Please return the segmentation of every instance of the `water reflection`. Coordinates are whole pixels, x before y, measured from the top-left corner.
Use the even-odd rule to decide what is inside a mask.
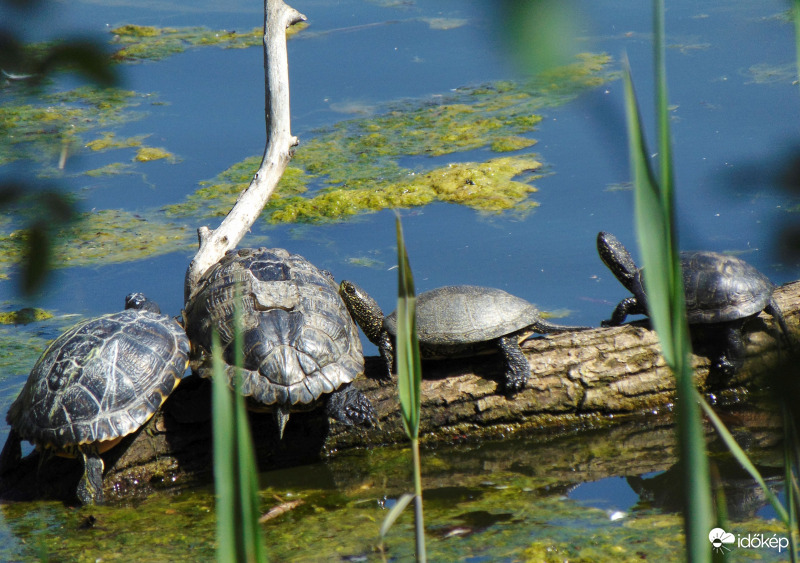
[[[669,501],[678,497],[674,488],[674,430],[665,419],[652,419],[565,435],[527,435],[492,441],[460,440],[450,445],[430,445],[422,451],[426,522],[432,537],[429,556],[443,561],[472,556],[524,558],[526,551],[548,545],[562,550],[596,548],[600,557],[634,530],[646,541],[648,527],[658,527],[658,542],[646,543],[648,550],[679,549],[681,542],[681,518],[659,514],[678,508]],[[392,500],[408,490],[410,479],[409,452],[404,446],[346,452],[323,462],[261,473],[262,512],[291,502],[290,508],[263,524],[272,556],[278,559],[313,560],[323,554],[370,558],[381,520]],[[212,554],[214,531],[212,491],[195,485],[189,489],[173,489],[134,504],[125,502],[102,507],[67,508],[56,502],[5,504],[0,511],[14,536],[0,552],[4,559],[17,559],[35,549],[59,559],[73,553],[113,559],[124,552],[130,561],[147,552],[149,559],[206,557]],[[716,462],[728,496],[728,513],[740,530],[763,531],[768,524],[751,517],[764,500],[729,460]],[[750,438],[750,453],[768,473],[782,454],[774,448],[778,438],[763,417],[741,410],[734,416],[744,424],[735,431]],[[413,534],[410,514],[402,517],[387,539],[391,556],[401,559],[413,552]],[[598,544],[586,544],[587,529],[608,539]],[[609,492],[584,483],[616,488],[609,505]],[[105,539],[96,545],[99,533]]]

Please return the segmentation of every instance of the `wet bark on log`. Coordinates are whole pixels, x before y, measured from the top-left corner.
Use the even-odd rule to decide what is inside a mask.
[[[655,333],[641,326],[627,326],[553,335],[527,342],[523,347],[533,370],[526,389],[510,398],[500,393],[501,361],[495,356],[424,363],[423,367],[421,436],[424,444],[464,438],[499,437],[518,431],[544,437],[556,432],[590,429],[618,421],[668,412],[674,397],[674,380],[659,352]],[[212,451],[210,393],[209,381],[187,377],[150,422],[140,431],[103,456],[106,462],[105,489],[107,499],[123,499],[145,495],[155,490],[210,478]],[[366,377],[354,383],[369,397],[379,414],[379,425],[372,428],[349,427],[326,418],[320,410],[292,414],[281,442],[272,415],[255,413],[250,416],[260,470],[309,463],[344,450],[405,442],[395,386],[378,380],[383,366],[376,356],[367,359]],[[770,316],[763,314],[746,325],[747,356],[743,367],[728,381],[712,376],[705,356],[694,356],[697,385],[707,393],[741,402],[751,389],[759,389],[768,381],[780,356],[776,338],[777,329]],[[39,453],[33,452],[16,471],[0,480],[0,500],[46,497],[71,499],[81,471],[78,461],[54,457],[39,467]],[[796,334],[800,311],[800,281],[778,288],[775,297],[785,313],[791,331]]]

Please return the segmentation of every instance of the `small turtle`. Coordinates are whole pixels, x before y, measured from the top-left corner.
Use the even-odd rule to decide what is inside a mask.
[[[681,265],[688,322],[694,329],[706,324],[703,336],[711,335],[717,341],[712,359],[715,368],[729,375],[739,367],[744,351],[742,328],[747,321],[765,310],[777,321],[788,343],[790,336],[783,314],[773,297],[775,287],[768,278],[746,262],[736,257],[705,251],[680,252]],[[603,322],[603,326],[617,326],[623,323],[628,314],[648,314],[643,281],[643,271],[637,267],[627,249],[611,233],[599,232],[597,239],[597,249],[602,260],[615,276],[634,295],[620,302],[615,309],[610,320]]]
[[[467,285],[441,287],[418,295],[416,301],[416,325],[421,356],[426,359],[439,359],[470,356],[486,352],[501,352],[505,363],[504,386],[507,392],[517,392],[524,388],[530,373],[530,366],[519,345],[534,333],[552,333],[585,330],[591,327],[565,326],[550,323],[542,319],[537,308],[527,301],[499,289]],[[356,283],[345,280],[340,283],[340,292],[351,313],[369,340],[379,347],[390,378],[393,364],[393,341],[397,330],[396,311],[385,318],[376,302]]]
[[[189,337],[202,353],[198,374],[210,378],[212,371],[210,358],[212,331],[219,333],[231,388],[237,388],[249,401],[251,410],[270,410],[274,412],[281,437],[291,411],[308,410],[324,400],[328,416],[350,425],[376,423],[375,411],[366,396],[349,383],[364,373],[364,361],[357,329],[338,293],[331,275],[320,270],[301,256],[279,249],[258,248],[230,251],[204,274],[186,306],[185,323]],[[236,384],[234,337],[234,313],[237,306],[241,312],[242,325],[243,363],[241,382]]]
[[[152,417],[180,381],[188,365],[189,341],[184,331],[176,321],[160,313],[157,305],[139,293],[126,296],[126,310],[84,321],[69,329],[51,343],[36,363],[19,395],[10,407],[6,418],[11,428],[7,441],[0,456],[0,472],[5,473],[17,466],[21,456],[20,440],[28,440],[39,448],[70,457],[82,457],[84,471],[75,493],[82,504],[103,502],[102,483],[104,464],[100,454],[115,446],[123,437],[136,431]]]

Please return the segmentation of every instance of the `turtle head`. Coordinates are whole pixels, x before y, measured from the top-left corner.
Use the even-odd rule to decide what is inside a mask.
[[[600,258],[609,269],[620,282],[625,287],[635,295],[638,296],[643,293],[641,289],[641,281],[638,268],[629,252],[625,247],[614,235],[604,232],[599,232],[597,238],[597,247]]]
[[[383,323],[384,315],[381,309],[375,300],[362,288],[354,282],[343,280],[339,286],[339,293],[343,300],[351,316],[361,328],[364,333],[373,344],[380,345],[383,328]]]
[[[135,292],[137,293],[132,293],[126,296],[125,301],[125,309],[132,309],[148,311],[160,314],[161,312],[159,307],[155,301],[149,300],[143,293]]]

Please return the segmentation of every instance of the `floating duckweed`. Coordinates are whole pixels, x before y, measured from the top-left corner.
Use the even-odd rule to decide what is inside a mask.
[[[746,71],[745,75],[750,77],[746,84],[765,84],[792,83],[797,77],[797,68],[794,62],[781,65],[773,65],[761,63],[749,67]]]
[[[616,73],[603,76],[603,71],[612,58],[606,54],[582,53],[575,56],[579,60],[574,63],[546,71],[537,77],[536,82],[544,92],[568,94],[573,94],[581,89],[599,86],[607,80],[616,77]]]
[[[143,140],[150,135],[141,135],[127,138],[117,139],[115,133],[111,132],[103,132],[102,137],[86,143],[86,147],[93,151],[103,151],[113,149],[137,147],[141,146]]]
[[[489,149],[499,152],[517,151],[532,146],[537,141],[527,137],[542,120],[541,108],[564,103],[583,89],[601,84],[615,76],[605,69],[612,58],[604,54],[580,54],[576,63],[557,69],[526,83],[506,81],[457,90],[449,94],[422,101],[392,103],[382,115],[347,120],[318,131],[317,135],[299,146],[275,196],[265,211],[270,222],[310,222],[339,220],[355,214],[386,208],[419,206],[436,201],[457,203],[492,212],[511,209],[526,211],[537,205],[525,200],[535,189],[527,183],[510,181],[525,168],[536,169],[541,165],[530,157],[512,161],[497,159],[488,162],[445,166],[423,174],[398,164],[405,157],[439,157],[468,150]],[[260,161],[253,157],[229,168],[212,181],[202,183],[200,189],[183,203],[165,208],[168,214],[179,216],[198,214],[202,216],[225,214],[249,182]],[[423,165],[429,169],[439,163],[430,162]],[[306,191],[313,181],[316,189]]]
[[[159,28],[152,26],[144,26],[128,24],[112,30],[110,32],[121,36],[136,37],[140,38],[149,37],[154,37],[162,34],[177,31],[170,28]]]
[[[224,48],[244,48],[263,45],[263,29],[259,27],[245,32],[221,30],[213,30],[203,27],[162,28],[150,26],[125,25],[112,30],[114,42],[122,46],[114,55],[115,60],[129,62],[147,60],[159,60],[184,51],[188,48],[203,46],[216,46]],[[306,28],[307,24],[302,23],[287,29],[287,38]]]
[[[185,226],[168,223],[120,210],[103,210],[82,214],[78,221],[59,235],[58,240],[65,241],[56,256],[55,267],[74,266],[126,262],[167,253],[189,247],[192,243],[193,233]]]
[[[251,157],[230,167],[211,180],[201,182],[201,188],[194,192],[182,203],[167,206],[163,209],[168,216],[186,216],[199,215],[207,217],[224,216],[231,208],[243,190],[247,188],[260,163],[261,157]],[[307,187],[308,175],[296,167],[288,166],[279,182],[275,192],[268,202],[268,206],[279,205],[282,199],[296,196],[306,191]]]
[[[133,169],[131,164],[117,162],[115,163],[111,163],[102,167],[84,172],[85,176],[93,177],[112,176],[127,173],[131,173]]]
[[[491,150],[495,152],[510,152],[519,150],[535,145],[537,140],[516,136],[497,138],[491,145]]]
[[[0,280],[4,280],[8,279],[8,272],[13,265],[17,263],[22,254],[22,246],[18,236],[12,231],[12,219],[9,213],[0,215]]]
[[[174,164],[176,160],[173,154],[161,148],[143,146],[138,150],[134,159],[139,162],[147,162],[156,160],[167,159]]]
[[[72,142],[82,133],[96,128],[123,123],[137,118],[141,115],[127,110],[136,103],[137,96],[134,92],[110,88],[82,87],[71,91],[41,96],[43,105],[23,104],[18,105],[6,104],[0,106],[0,130],[4,133],[3,142],[0,146],[0,165],[26,158],[44,161],[57,159],[65,141]]]
[[[103,210],[83,214],[72,224],[54,235],[53,240],[61,241],[51,263],[54,268],[128,262],[192,247],[194,235],[192,230],[185,226],[166,222],[140,214],[135,214],[119,210]],[[0,277],[6,278],[8,270],[22,258],[26,234],[23,229],[7,233],[0,231]]]
[[[38,326],[33,330],[28,330],[18,326],[0,326],[0,365],[2,365],[2,374],[0,374],[0,384],[4,390],[0,398],[0,410],[5,413],[25,381],[20,379],[16,385],[1,376],[23,375],[29,372],[42,352],[47,346],[48,338],[41,333],[43,332],[49,335],[52,331],[51,323],[58,325],[58,321],[49,321],[47,330],[41,331]]]
[[[339,188],[327,190],[312,198],[288,198],[272,212],[269,218],[271,222],[321,222],[341,219],[360,213],[388,208],[421,206],[436,201],[462,204],[484,211],[496,212],[516,208],[525,211],[536,206],[536,202],[524,202],[528,195],[537,189],[529,184],[511,180],[517,175],[540,168],[541,164],[530,156],[497,158],[483,163],[458,163],[420,175],[408,177],[403,181],[378,187],[367,187],[356,189]]]
[[[468,19],[456,18],[423,18],[420,20],[427,24],[431,29],[438,30],[450,30],[462,27],[468,23]]]
[[[0,313],[0,324],[12,324],[16,325],[21,324],[27,324],[52,318],[54,316],[49,312],[39,308],[24,308],[16,311],[4,312]]]
[[[374,269],[383,268],[385,265],[385,263],[372,257],[368,256],[359,256],[355,257],[350,257],[346,259],[346,263],[357,266],[369,268]]]

